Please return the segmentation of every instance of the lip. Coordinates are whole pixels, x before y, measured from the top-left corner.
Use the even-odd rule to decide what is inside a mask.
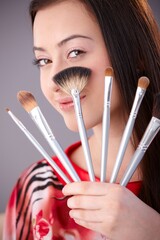
[[[61,110],[66,111],[70,111],[74,109],[74,103],[72,97],[68,96],[69,97],[60,97],[56,99],[56,101],[58,104]],[[80,96],[80,100],[83,101],[83,99],[86,97],[84,96]]]

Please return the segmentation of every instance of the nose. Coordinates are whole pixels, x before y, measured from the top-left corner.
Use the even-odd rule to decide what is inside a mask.
[[[56,92],[57,92],[61,89],[60,88],[53,80],[53,76],[51,76],[48,82],[48,88],[53,91]]]
[[[51,69],[49,76],[48,85],[48,89],[49,87],[52,91],[57,92],[60,90],[60,87],[55,83],[53,79],[56,74],[66,68],[67,68],[66,64],[63,63],[63,64],[59,62],[55,63],[57,64],[54,63],[54,65]]]

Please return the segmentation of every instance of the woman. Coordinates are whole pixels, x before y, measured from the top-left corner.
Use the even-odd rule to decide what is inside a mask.
[[[121,139],[132,105],[137,85],[138,78],[144,75],[150,79],[150,85],[147,91],[138,115],[132,136],[127,149],[117,180],[119,182],[136,147],[141,138],[152,115],[153,100],[154,94],[160,90],[159,78],[160,74],[160,39],[158,30],[150,9],[146,1],[136,0],[130,0],[125,2],[121,0],[60,0],[33,0],[30,5],[30,14],[32,18],[35,59],[35,64],[39,66],[41,87],[45,96],[51,104],[63,117],[67,127],[73,131],[77,131],[77,125],[72,99],[53,82],[54,75],[67,67],[80,66],[90,68],[92,72],[89,82],[81,94],[81,101],[86,129],[93,128],[93,134],[89,139],[89,143],[97,182],[89,181],[81,144],[77,143],[69,147],[66,152],[76,170],[83,181],[67,184],[64,188],[64,184],[52,168],[43,160],[30,166],[20,177],[14,189],[6,210],[6,223],[4,233],[4,239],[96,239],[125,239],[148,240],[160,238],[160,181],[159,177],[160,167],[160,159],[158,151],[160,147],[160,135],[158,135],[148,150],[140,166],[135,172],[126,188],[119,185],[109,183]],[[107,171],[107,178],[105,183],[99,183],[100,171],[101,145],[104,83],[104,72],[107,67],[112,67],[114,71],[111,105],[111,122],[110,126]],[[61,200],[55,199],[64,195],[69,197]],[[54,156],[54,160],[58,163],[58,159]]]

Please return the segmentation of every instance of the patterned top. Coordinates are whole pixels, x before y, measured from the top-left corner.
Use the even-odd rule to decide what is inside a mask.
[[[69,209],[67,206],[67,200],[62,198],[61,200],[55,199],[63,197],[62,190],[64,183],[47,162],[44,159],[32,165],[22,173],[15,186],[9,200],[6,210],[6,215],[4,229],[3,240],[53,240],[98,240],[107,239],[107,238],[98,233],[92,231],[78,225],[69,216]],[[72,162],[73,165],[81,180],[89,181],[89,177],[87,171],[79,167]],[[130,182],[127,186],[134,194],[138,194],[141,186],[141,182]],[[72,145],[65,151],[68,157],[69,157],[74,150],[81,144],[79,142]],[[68,177],[69,177],[65,170],[56,157],[53,157],[54,161],[62,168]],[[99,181],[98,177],[96,180]]]

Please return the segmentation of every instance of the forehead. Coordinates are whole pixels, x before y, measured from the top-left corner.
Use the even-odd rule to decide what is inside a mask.
[[[36,15],[33,27],[34,39],[36,40],[37,37],[42,36],[47,32],[51,34],[53,33],[57,36],[60,32],[64,35],[70,31],[73,33],[78,34],[83,28],[83,31],[95,30],[96,25],[97,25],[95,20],[84,4],[83,5],[80,1],[76,1],[72,0],[74,1],[62,1],[59,3],[57,2],[46,7],[38,11]]]

